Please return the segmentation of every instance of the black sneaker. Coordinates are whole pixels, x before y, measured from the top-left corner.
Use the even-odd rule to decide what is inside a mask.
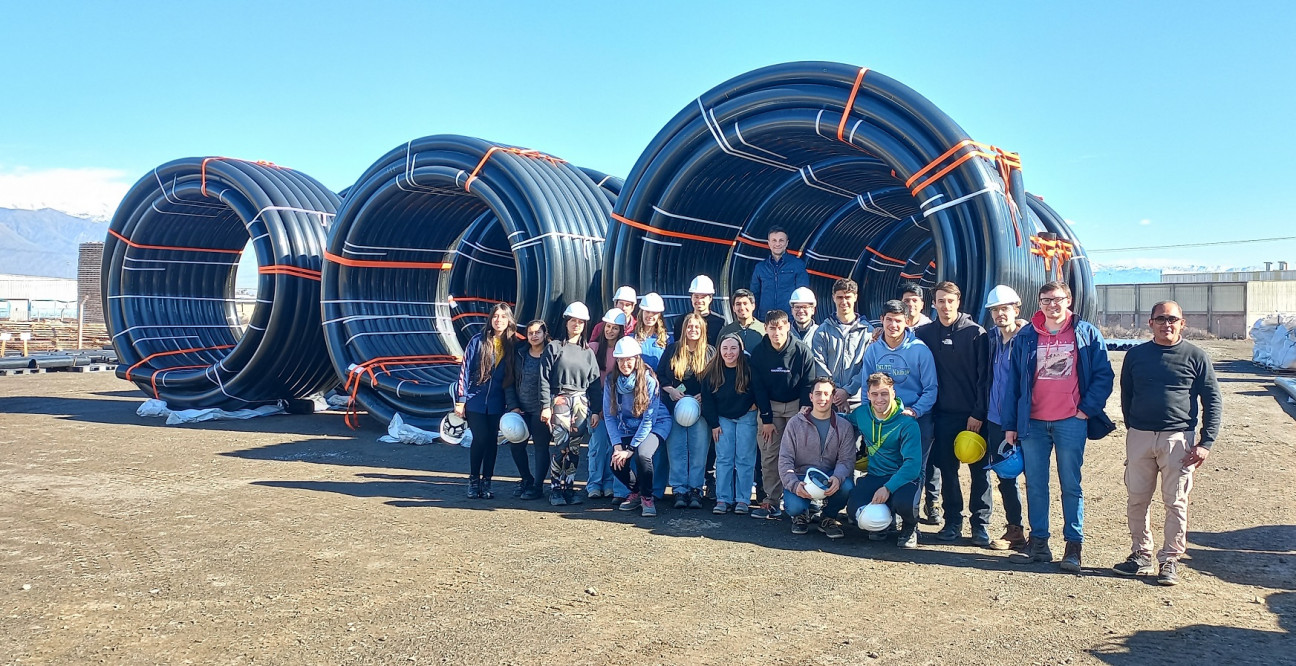
[[[914,549],[918,548],[918,537],[915,525],[907,525],[897,534],[897,547],[903,549]]]
[[[702,495],[700,490],[694,488],[688,495],[688,508],[693,509],[702,509]]]
[[[1112,570],[1121,575],[1126,576],[1145,576],[1152,575],[1155,571],[1151,558],[1136,554],[1130,554],[1126,560],[1113,566]]]
[[[514,490],[512,497],[520,499],[528,491],[531,485],[531,482],[525,480],[519,481]]]
[[[840,539],[844,537],[844,531],[840,522],[834,518],[823,518],[819,523],[818,527],[819,531],[823,533],[830,539]]]
[[[792,516],[791,522],[792,524],[791,530],[794,535],[803,535],[808,533],[809,525],[809,517],[806,513]]]
[[[492,491],[492,481],[489,479],[482,479],[480,483],[480,498],[489,500],[495,497]]]
[[[688,507],[689,502],[688,497],[688,493],[684,492],[673,492],[674,501],[673,508],[678,509],[684,509]]]
[[[941,541],[948,542],[952,542],[958,540],[962,535],[962,524],[948,523],[937,533],[936,538]]]
[[[567,505],[578,505],[584,503],[584,498],[579,495],[574,489],[568,489],[562,492]]]
[[[480,482],[478,479],[470,479],[468,489],[466,495],[467,499],[481,499]]]
[[[1158,575],[1157,581],[1160,585],[1167,586],[1173,586],[1178,584],[1180,580],[1177,570],[1178,568],[1178,561],[1174,558],[1170,558],[1161,564],[1160,571]]]
[[[941,510],[937,508],[933,499],[927,498],[924,503],[924,516],[919,519],[920,523],[928,525],[939,525],[943,522]]]
[[[534,500],[543,497],[543,489],[537,484],[529,487],[524,491],[520,497],[523,500]]]

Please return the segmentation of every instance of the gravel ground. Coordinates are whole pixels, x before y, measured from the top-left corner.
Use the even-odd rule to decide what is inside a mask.
[[[561,508],[510,499],[514,468],[506,452],[499,459],[500,500],[471,502],[463,498],[467,452],[455,447],[383,445],[377,424],[352,433],[336,413],[171,427],[135,416],[142,394],[106,373],[0,377],[0,633],[0,663],[355,663],[715,663],[816,664],[1167,663],[1296,663],[1296,462],[1296,412],[1249,361],[1249,343],[1208,341],[1225,391],[1225,431],[1193,491],[1186,582],[1173,588],[1113,576],[1107,568],[1128,553],[1122,478],[1123,428],[1087,450],[1085,570],[1064,574],[1054,565],[1012,566],[1004,554],[961,544],[937,545],[928,526],[918,552],[899,552],[892,543],[870,543],[851,527],[842,541],[789,534],[789,523],[665,508],[655,521],[615,512],[607,501]],[[1107,410],[1120,423],[1115,395]],[[1158,542],[1161,507],[1153,506]]]

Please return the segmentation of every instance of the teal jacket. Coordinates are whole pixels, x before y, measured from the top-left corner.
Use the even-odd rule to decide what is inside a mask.
[[[902,413],[904,405],[898,397],[884,419],[878,419],[867,401],[850,414],[850,419],[862,435],[868,462],[867,475],[891,475],[885,486],[891,494],[901,487],[918,479],[922,471],[922,450],[920,429],[915,419]]]

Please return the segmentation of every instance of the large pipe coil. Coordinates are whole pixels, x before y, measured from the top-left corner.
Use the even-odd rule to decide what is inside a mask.
[[[771,66],[743,74],[705,93],[673,117],[646,148],[625,181],[608,229],[602,290],[606,295],[622,283],[662,293],[670,316],[689,311],[687,286],[693,275],[706,274],[716,279],[720,299],[748,284],[755,265],[767,255],[766,236],[772,226],[787,229],[791,250],[806,260],[814,291],[826,295],[837,278],[850,276],[860,284],[860,311],[874,317],[884,301],[898,297],[899,283],[951,280],[962,286],[965,309],[979,315],[987,291],[1000,282],[1028,292],[1047,280],[1066,252],[1076,252],[1073,234],[1041,247],[1033,238],[1049,241],[1048,230],[1027,204],[1018,155],[973,140],[953,120],[917,93],[889,77],[865,69],[837,63],[803,62]],[[1071,272],[1088,274],[1086,262],[1069,262]]]
[[[158,167],[134,185],[115,212],[105,241],[102,275],[103,308],[119,363],[116,373],[173,408],[239,409],[284,400],[301,399],[335,386],[338,382],[325,349],[319,310],[321,261],[326,227],[337,210],[338,197],[304,173],[266,163],[211,157],[179,159]],[[259,273],[256,303],[246,321],[241,320],[235,297],[235,276],[240,257],[249,244],[255,254]]]
[[[597,273],[602,267],[603,241],[608,215],[620,181],[595,172],[588,172],[546,154],[462,136],[438,135],[410,141],[380,158],[349,189],[329,234],[322,290],[325,337],[336,372],[345,377],[354,412],[363,409],[385,423],[398,412],[409,425],[431,429],[450,407],[464,345],[486,322],[490,309],[498,302],[510,303],[520,324],[539,317],[556,330],[564,308],[569,302],[599,300]]]

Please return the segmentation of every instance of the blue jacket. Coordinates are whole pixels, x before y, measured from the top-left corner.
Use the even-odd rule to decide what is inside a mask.
[[[751,280],[751,290],[755,296],[756,306],[755,315],[756,319],[763,321],[767,311],[776,309],[790,312],[790,300],[792,293],[797,287],[809,287],[809,275],[804,261],[786,251],[777,263],[771,256],[760,262],[754,269]]]
[[[480,332],[472,338],[467,346],[455,389],[456,401],[465,403],[465,411],[469,412],[489,414],[503,414],[506,410],[505,390],[504,385],[507,359],[502,359],[495,366],[490,375],[483,381],[478,381],[478,363],[485,332]]]
[[[933,355],[926,345],[914,336],[906,334],[900,346],[893,351],[882,338],[868,346],[865,351],[861,369],[860,386],[867,386],[867,376],[878,371],[890,375],[895,382],[895,391],[898,398],[919,416],[930,413],[936,402],[938,387]]]
[[[1013,338],[1009,375],[1011,379],[1006,385],[1000,414],[1004,430],[1016,430],[1019,437],[1026,435],[1029,429],[1032,395],[1036,375],[1039,333],[1036,325],[1042,325],[1042,318],[1038,313],[1034,319]],[[1090,417],[1102,412],[1113,389],[1114,376],[1103,337],[1095,326],[1073,314],[1072,321],[1075,331],[1077,354],[1076,372],[1080,397],[1078,409]]]
[[[993,328],[988,332],[989,342],[989,352],[991,372],[991,383],[987,406],[987,420],[1002,427],[1001,408],[1007,384],[1011,383],[1011,358],[1012,342],[1030,323],[1018,318],[1017,322],[1018,328],[1011,339],[1005,342],[998,328]]]
[[[609,373],[604,382],[603,420],[611,442],[614,446],[622,443],[625,437],[631,437],[631,447],[636,448],[651,434],[655,434],[664,443],[670,432],[673,422],[671,413],[661,402],[659,394],[659,382],[651,372],[646,375],[650,400],[649,405],[640,417],[633,416],[633,394],[616,394],[616,385],[618,374],[615,370]]]
[[[658,336],[655,335],[649,336],[642,341],[641,346],[641,356],[650,369],[655,372],[660,361],[667,347],[674,341],[673,334],[668,331],[666,339],[666,347],[658,346]]]

